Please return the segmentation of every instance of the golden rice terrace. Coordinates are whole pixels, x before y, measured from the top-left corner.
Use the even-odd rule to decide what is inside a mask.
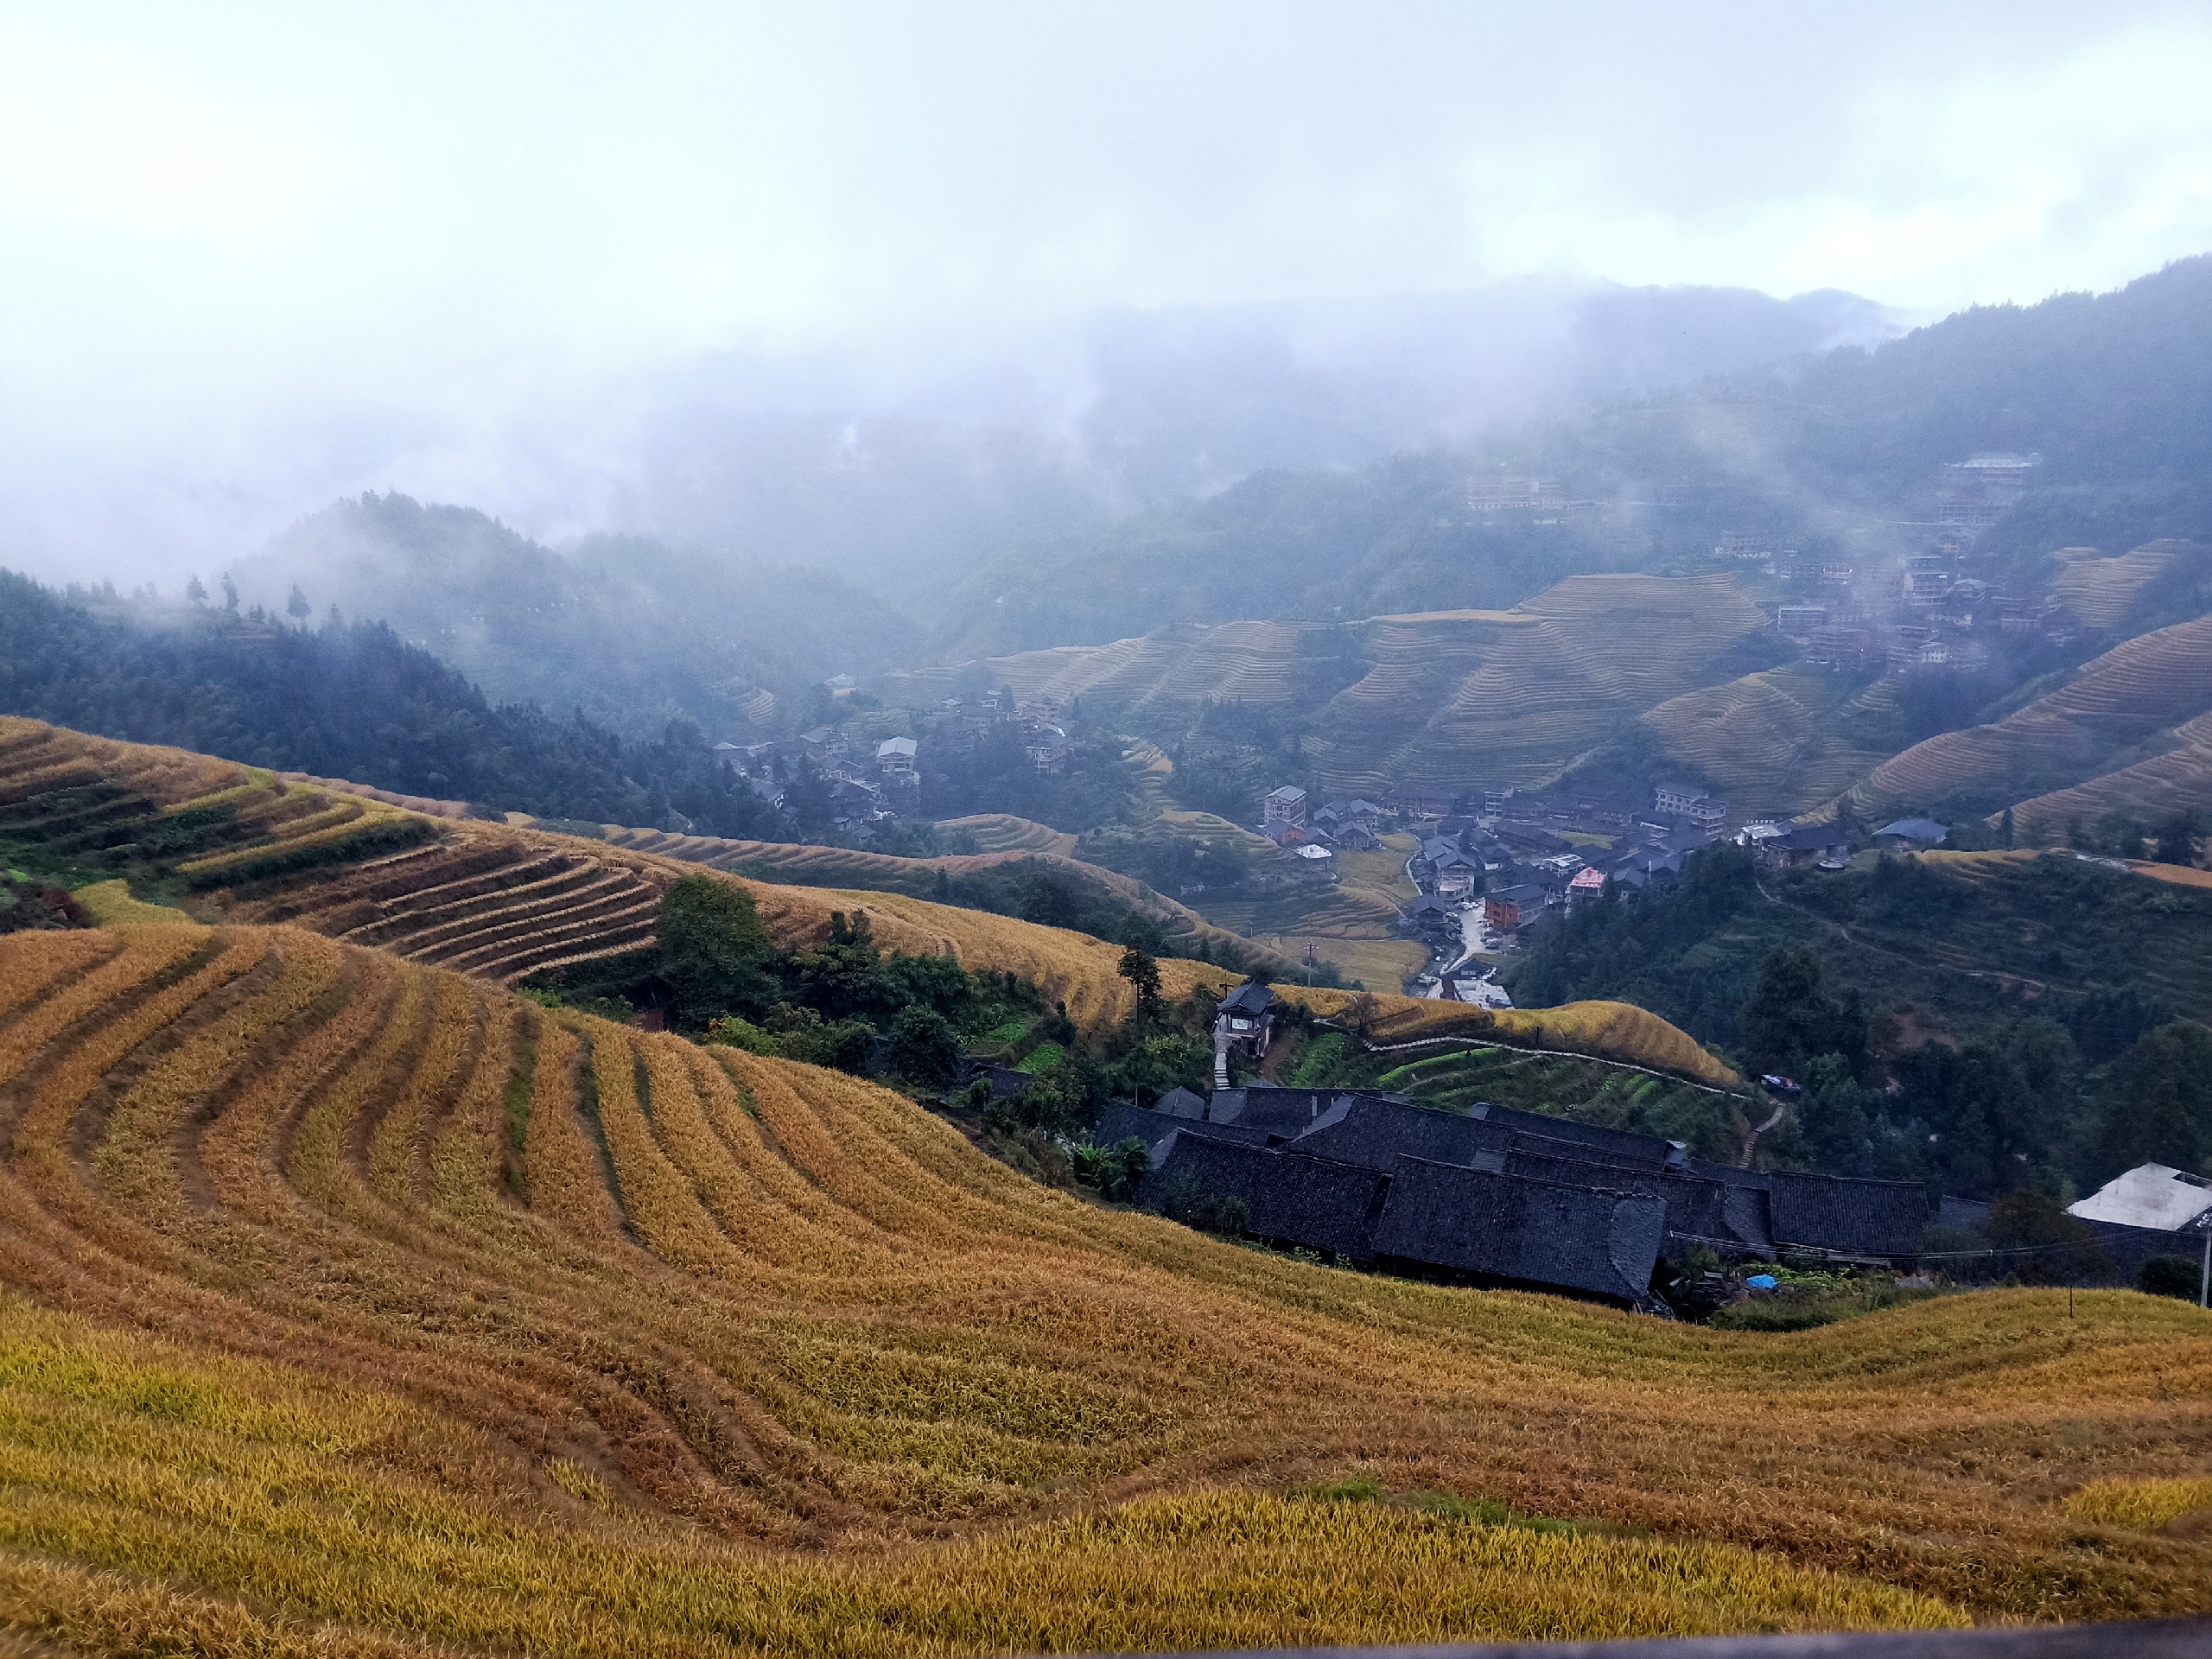
[[[1267,1256],[1035,1186],[899,1096],[844,1076],[539,1009],[486,982],[286,927],[149,925],[0,939],[0,1622],[66,1651],[294,1649],[404,1653],[421,1644],[560,1653],[954,1653],[1892,1624],[2184,1611],[2212,1601],[2202,1514],[2212,1332],[2196,1309],[2123,1294],[2005,1293],[1950,1299],[1784,1338],[1700,1330],[1535,1296],[1416,1285]]]

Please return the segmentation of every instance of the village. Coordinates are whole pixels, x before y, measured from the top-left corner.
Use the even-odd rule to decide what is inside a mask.
[[[1232,1060],[1258,1069],[1274,1042],[1281,1002],[1271,988],[1253,982],[1223,1000],[1215,1016],[1215,1084],[1206,1092],[1176,1087],[1151,1104],[1109,1107],[1095,1132],[1100,1144],[1141,1143],[1149,1154],[1135,1197],[1142,1207],[1337,1262],[1427,1278],[1541,1289],[1675,1317],[1669,1302],[1695,1299],[1686,1277],[1787,1262],[1878,1272],[1923,1285],[1930,1270],[1959,1275],[2003,1273],[2016,1264],[1996,1250],[1948,1248],[1991,1217],[1990,1203],[1948,1196],[1925,1183],[1750,1168],[1695,1158],[1680,1140],[1484,1103],[1448,1113],[1384,1090],[1285,1088],[1258,1079],[1232,1084]],[[2212,1283],[2212,1182],[2158,1163],[2133,1167],[2068,1208],[2080,1236],[2074,1257],[2042,1256],[2039,1270],[2050,1283],[2132,1279],[2147,1261],[2201,1256],[2199,1295]],[[1752,1272],[1745,1281],[1755,1289],[1777,1281]]]
[[[1925,818],[1901,819],[1865,834],[1847,817],[1797,825],[1774,816],[1742,817],[1694,784],[1669,781],[1657,785],[1648,804],[1634,811],[1592,798],[1559,802],[1505,788],[1457,791],[1403,785],[1379,802],[1346,797],[1311,810],[1306,790],[1286,784],[1262,801],[1259,833],[1326,870],[1342,851],[1375,851],[1386,836],[1403,831],[1416,841],[1404,869],[1416,893],[1400,918],[1402,934],[1429,947],[1428,965],[1405,988],[1414,995],[1499,1007],[1512,1006],[1493,970],[1529,931],[1580,906],[1674,881],[1689,855],[1726,840],[1750,850],[1763,868],[1845,868],[1865,843],[1895,852],[1923,849],[1944,843],[1949,827]]]

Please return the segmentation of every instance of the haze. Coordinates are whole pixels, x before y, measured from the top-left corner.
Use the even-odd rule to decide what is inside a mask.
[[[1090,11],[977,4],[953,9],[380,7],[340,17],[287,8],[15,9],[0,15],[0,562],[51,578],[162,579],[239,554],[337,495],[376,487],[478,505],[544,537],[659,525],[641,434],[683,409],[956,410],[1050,436],[1088,397],[1080,331],[1103,310],[1446,294],[1532,276],[1563,290],[1599,282],[1851,290],[1910,318],[2119,282],[2212,244],[2212,23],[2191,8],[1850,6],[1808,16],[1750,7],[1586,7],[1544,21],[1513,7],[1122,6]]]

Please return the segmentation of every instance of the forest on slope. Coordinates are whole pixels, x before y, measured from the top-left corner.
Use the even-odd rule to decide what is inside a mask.
[[[784,827],[775,813],[717,762],[696,723],[676,718],[654,740],[626,741],[578,712],[558,716],[530,703],[492,703],[455,670],[378,622],[290,620],[237,607],[162,607],[104,594],[62,595],[0,570],[0,710],[130,741],[175,746],[276,769],[338,778],[406,795],[467,801],[485,811],[672,827],[680,820],[718,834],[775,836]]]

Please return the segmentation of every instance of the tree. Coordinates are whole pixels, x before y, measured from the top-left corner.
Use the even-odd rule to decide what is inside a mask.
[[[2089,1224],[2069,1214],[2055,1199],[2030,1187],[2009,1192],[1996,1201],[1980,1229],[1999,1255],[1994,1266],[1999,1273],[2009,1273],[2026,1283],[2054,1284],[2109,1278],[2113,1266]]]
[[[791,962],[802,1001],[832,1020],[851,1017],[871,1018],[905,1000],[880,971],[881,957],[873,940],[871,922],[865,912],[843,912],[833,911],[828,939],[798,953]]]
[[[2098,1149],[2108,1175],[2145,1162],[2156,1162],[2188,1171],[2201,1170],[2212,1161],[2212,1032],[2193,1023],[2178,1020],[2151,1031],[2110,1065],[2101,1099]]]
[[[699,1026],[721,1013],[763,1011],[774,999],[777,985],[766,969],[777,950],[748,892],[734,883],[703,875],[685,877],[671,885],[659,903],[657,927],[660,974],[675,990],[684,1022]]]
[[[312,612],[312,608],[298,583],[293,583],[286,606],[287,613],[298,624],[302,626]]]
[[[230,574],[225,573],[220,579],[220,585],[225,596],[225,609],[234,616],[238,610],[239,596],[236,583]]]
[[[2195,1302],[2202,1292],[2202,1262],[2182,1255],[2159,1255],[2147,1257],[2138,1268],[2136,1288],[2148,1294],[2171,1297]]]
[[[1147,1020],[1157,1017],[1163,1005],[1160,976],[1157,959],[1133,944],[1124,950],[1117,969],[1119,976],[1130,982],[1135,989],[1139,1019]]]
[[[2008,850],[2016,846],[2016,830],[2013,809],[2008,805],[2003,811],[2000,823],[1999,832],[2002,846]]]
[[[189,578],[185,590],[188,600],[196,608],[202,608],[206,605],[208,596],[207,588],[195,574]]]
[[[2163,823],[2158,830],[2154,855],[2158,861],[2193,868],[2196,861],[2198,839],[2202,833],[2201,818],[2194,808],[2173,815]]]
[[[1771,950],[1763,962],[1758,980],[1741,1014],[1740,1025],[1744,1044],[1756,1067],[1796,1072],[1802,1070],[1812,1056],[1839,1048],[1840,1008],[1826,993],[1822,963],[1815,950],[1802,945],[1784,945]]]
[[[893,1024],[890,1062],[893,1071],[918,1083],[942,1089],[950,1086],[957,1077],[961,1058],[958,1034],[951,1024],[935,1010],[918,1003],[901,1008]]]

